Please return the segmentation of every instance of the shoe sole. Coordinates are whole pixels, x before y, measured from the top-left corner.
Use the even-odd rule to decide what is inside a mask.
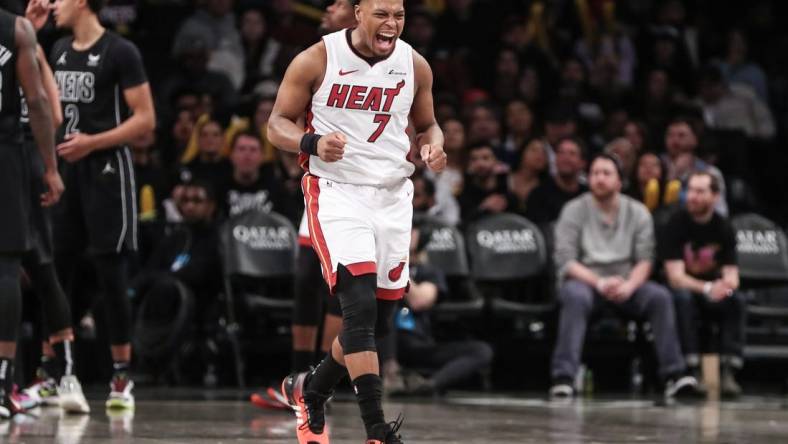
[[[81,400],[80,397],[74,397],[62,396],[60,404],[63,410],[68,413],[73,413],[86,414],[90,413],[90,408],[83,396]]]
[[[108,400],[106,403],[106,408],[110,410],[134,410],[135,406],[133,403],[129,403],[121,400]]]

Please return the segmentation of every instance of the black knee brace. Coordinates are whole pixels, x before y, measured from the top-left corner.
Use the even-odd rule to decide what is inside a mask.
[[[12,256],[4,255],[0,255],[0,341],[5,342],[16,342],[21,318],[22,303],[21,302],[21,291],[19,281],[19,274],[21,263],[20,259]]]
[[[102,255],[95,258],[98,283],[103,294],[103,302],[107,319],[110,341],[110,345],[122,345],[130,342],[132,317],[131,303],[127,293],[128,288],[127,279],[127,261],[126,256],[111,254],[109,255]]]
[[[323,280],[319,258],[312,248],[307,246],[302,246],[299,251],[295,280],[293,314],[293,324],[301,326],[319,326],[323,310],[322,294],[327,291],[326,286]]]
[[[345,354],[349,354],[367,351],[376,351],[375,336],[375,330],[377,319],[377,306],[375,293],[377,284],[377,278],[375,274],[366,274],[354,277],[343,265],[339,264],[336,289],[336,295],[341,305],[343,321],[342,329],[339,335],[339,339]]]

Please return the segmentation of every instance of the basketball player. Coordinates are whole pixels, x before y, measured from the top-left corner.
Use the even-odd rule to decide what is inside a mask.
[[[19,411],[19,406],[12,402],[13,362],[16,351],[16,337],[21,315],[21,292],[19,284],[19,272],[22,254],[30,248],[29,217],[28,168],[20,124],[21,110],[20,87],[27,100],[31,129],[45,166],[44,181],[47,189],[40,197],[40,205],[50,206],[57,202],[63,190],[63,184],[57,171],[54,149],[54,127],[49,103],[45,93],[36,59],[37,42],[34,30],[29,21],[0,8],[0,178],[3,182],[0,188],[0,207],[3,213],[0,223],[0,419],[6,419]]]
[[[44,0],[38,0],[38,8],[29,8],[28,16],[36,25],[43,24],[49,11],[53,10],[57,28],[71,29],[74,35],[57,40],[51,51],[50,60],[60,92],[64,118],[62,141],[57,147],[57,153],[65,161],[62,171],[68,190],[55,215],[56,261],[63,270],[60,277],[71,277],[74,271],[68,264],[85,250],[93,260],[99,286],[103,293],[113,361],[113,374],[107,408],[134,408],[133,383],[128,376],[131,353],[131,306],[127,295],[127,253],[137,248],[137,207],[133,167],[127,142],[154,129],[155,121],[152,97],[139,52],[133,44],[101,26],[97,15],[103,4],[103,0],[57,0],[51,10]]]
[[[24,143],[28,153],[28,165],[30,177],[32,233],[32,249],[23,260],[23,266],[29,275],[38,295],[42,308],[43,328],[47,338],[43,343],[42,370],[37,383],[24,391],[33,404],[51,404],[60,405],[66,412],[77,413],[89,413],[90,409],[75,374],[72,356],[73,332],[70,305],[57,277],[53,261],[53,247],[50,210],[35,204],[43,190],[43,175],[45,170],[43,159],[33,150],[35,145],[27,111],[27,105],[23,96],[21,120],[24,136]],[[37,58],[45,90],[51,106],[55,130],[62,122],[62,112],[60,105],[58,87],[40,45],[37,49]]]
[[[387,425],[381,408],[382,388],[374,337],[384,335],[408,281],[408,258],[412,212],[412,184],[408,178],[415,168],[406,158],[410,145],[406,131],[410,119],[416,132],[422,158],[432,171],[442,171],[446,164],[442,134],[435,120],[432,97],[432,72],[426,60],[400,39],[405,15],[403,0],[359,0],[354,9],[359,27],[333,33],[297,56],[286,72],[269,122],[268,133],[273,144],[283,150],[301,153],[301,162],[307,172],[302,181],[307,208],[311,241],[321,260],[324,279],[340,301],[343,317],[342,331],[332,345],[332,351],[313,372],[292,374],[283,381],[282,389],[299,418],[297,432],[299,443],[328,443],[328,431],[325,425],[324,406],[338,380],[349,373],[361,412],[369,444],[402,442],[396,433],[402,421]],[[295,123],[307,108],[306,132]]]
[[[328,290],[322,278],[319,259],[310,241],[306,211],[299,226],[299,241],[298,264],[295,277],[293,323],[291,328],[292,340],[292,351],[291,372],[303,372],[309,370],[314,361],[318,335],[318,329],[323,311],[324,300],[327,309],[323,319],[323,330],[320,350],[325,353],[329,352],[333,341],[340,331],[342,322],[341,311],[337,298],[328,294]],[[356,26],[356,20],[353,6],[350,0],[334,0],[326,9],[321,21],[320,27],[321,35]],[[278,388],[268,387],[265,391],[252,394],[251,399],[252,403],[263,408],[290,408]]]

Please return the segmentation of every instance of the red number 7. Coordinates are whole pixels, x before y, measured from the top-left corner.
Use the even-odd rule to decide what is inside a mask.
[[[378,123],[379,125],[375,132],[369,137],[368,142],[372,143],[376,141],[383,132],[385,128],[391,119],[391,115],[387,114],[376,114],[373,119],[373,123]]]

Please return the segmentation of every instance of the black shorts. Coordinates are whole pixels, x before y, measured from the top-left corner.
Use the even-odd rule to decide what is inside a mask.
[[[52,227],[52,216],[50,208],[41,207],[41,195],[48,190],[43,180],[45,169],[44,164],[35,141],[27,139],[24,144],[25,153],[28,163],[30,181],[29,192],[30,199],[29,204],[30,211],[31,251],[32,259],[38,264],[44,264],[52,262],[53,252]]]
[[[60,170],[66,188],[59,204],[55,207],[54,216],[55,246],[59,253],[69,254],[83,252],[93,255],[134,251],[137,247],[137,208],[134,172],[130,152],[127,147],[98,151],[74,163],[62,162]]]
[[[31,245],[30,226],[31,227],[29,197],[29,169],[26,152],[22,143],[9,143],[0,139],[0,254],[20,254],[29,250]]]

